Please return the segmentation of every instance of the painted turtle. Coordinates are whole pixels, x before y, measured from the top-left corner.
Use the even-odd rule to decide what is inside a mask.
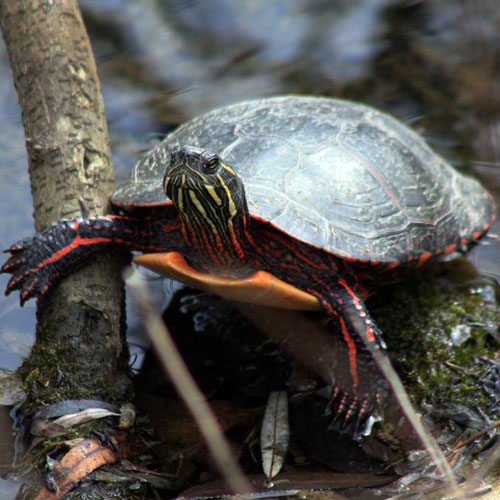
[[[268,302],[269,296],[260,299],[246,292],[256,283],[287,284],[276,295],[290,294],[292,308],[313,308],[317,302],[329,316],[341,355],[337,363],[332,400],[342,421],[359,421],[376,409],[383,387],[376,381],[378,373],[366,343],[382,347],[381,336],[362,300],[381,285],[395,281],[428,262],[484,235],[494,218],[494,201],[477,181],[463,176],[432,151],[415,132],[391,117],[368,106],[330,98],[287,96],[245,102],[215,110],[180,126],[138,163],[129,178],[120,186],[111,199],[122,215],[64,220],[10,248],[11,255],[1,270],[12,274],[6,291],[20,290],[21,302],[46,292],[55,281],[103,250],[133,250],[170,253],[153,258],[153,265],[166,266],[178,277],[202,287],[208,282],[217,292],[226,285],[226,295],[236,299]]]

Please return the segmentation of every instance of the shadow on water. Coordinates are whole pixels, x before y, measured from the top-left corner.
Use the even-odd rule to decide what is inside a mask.
[[[292,0],[241,2],[236,0],[170,1],[85,0],[80,2],[96,55],[101,79],[117,181],[122,179],[145,150],[149,149],[161,136],[181,122],[214,107],[253,97],[287,93],[323,94],[363,101],[388,111],[419,130],[437,150],[459,168],[479,177],[499,199],[500,181],[498,60],[500,55],[500,15],[493,0],[471,2],[435,1],[358,0],[354,1]],[[33,232],[32,212],[23,131],[5,48],[0,44],[0,120],[3,126],[0,138],[0,244],[2,248]],[[0,367],[15,369],[31,346],[36,305],[32,301],[20,310],[17,295],[0,299]],[[491,238],[488,245],[480,245],[468,257],[482,274],[472,276],[466,272],[463,281],[478,283],[477,288],[487,289],[485,279],[492,277],[488,298],[480,307],[497,311],[500,242]],[[0,420],[2,449],[3,467],[12,453],[11,422],[4,411]],[[146,344],[131,314],[131,341],[140,357]],[[0,498],[14,498],[16,486],[5,480],[0,488]],[[153,283],[165,303],[171,292],[159,281]],[[0,275],[0,288],[4,290],[8,277]],[[491,232],[500,233],[498,220]],[[496,329],[493,319],[489,328]]]

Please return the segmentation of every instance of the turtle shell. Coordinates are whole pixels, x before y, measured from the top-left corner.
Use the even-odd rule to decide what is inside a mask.
[[[169,150],[176,146],[196,146],[218,154],[239,173],[244,183],[250,212],[253,217],[266,221],[295,238],[349,259],[388,262],[429,253],[445,252],[449,247],[475,238],[488,227],[493,217],[494,204],[490,196],[477,181],[459,173],[429,147],[419,135],[396,119],[369,106],[338,99],[296,96],[284,96],[244,102],[214,110],[183,125],[169,135],[137,164],[130,176],[113,195],[112,202],[120,207],[170,204],[162,189],[163,176],[169,161]]]

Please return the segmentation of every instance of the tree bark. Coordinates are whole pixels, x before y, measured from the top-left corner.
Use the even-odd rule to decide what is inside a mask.
[[[114,182],[106,123],[96,68],[87,34],[75,0],[59,0],[52,2],[41,0],[0,0],[0,23],[8,51],[22,113],[29,159],[29,169],[33,198],[36,229],[40,231],[61,218],[79,216],[84,209],[90,215],[110,213],[108,198],[114,187]],[[103,255],[81,270],[74,273],[38,302],[37,317],[38,321],[35,344],[21,371],[34,399],[44,404],[60,399],[86,397],[117,402],[125,398],[130,387],[128,375],[128,354],[124,338],[124,292],[118,270],[124,259]]]

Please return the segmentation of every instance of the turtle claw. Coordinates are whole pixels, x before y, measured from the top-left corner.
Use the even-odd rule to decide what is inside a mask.
[[[5,295],[10,295],[13,291],[20,290],[20,302],[21,306],[24,305],[24,302],[33,295],[34,291],[32,287],[33,285],[33,279],[30,280],[30,271],[19,272],[19,266],[9,265],[5,264],[0,271],[7,273],[12,273],[12,276],[9,281],[6,288]]]
[[[342,390],[337,388],[329,403],[333,414],[333,418],[330,424],[330,429],[343,434],[349,434],[356,438],[361,437],[366,422],[370,416],[375,410],[373,403],[373,398],[368,394],[360,398]]]
[[[17,254],[21,252],[21,250],[17,251],[10,251],[11,255],[5,263],[0,270],[0,272],[5,273],[13,273],[17,271],[25,263],[26,259],[25,257],[19,257]]]
[[[13,277],[10,280],[5,291],[5,295],[10,295],[13,291],[20,290],[20,305],[23,306],[26,301],[33,297],[43,295],[44,290],[39,290],[37,287],[38,278],[35,277],[28,281],[29,275],[25,274],[22,276],[17,278]]]
[[[40,235],[36,235],[32,238],[27,238],[20,241],[10,247],[5,252],[10,254],[7,260],[0,269],[0,273],[10,273],[11,277],[7,285],[5,294],[8,295],[17,289],[20,293],[20,300],[21,306],[30,298],[43,295],[48,289],[49,280],[53,278],[56,272],[52,263],[46,263],[43,241]]]

